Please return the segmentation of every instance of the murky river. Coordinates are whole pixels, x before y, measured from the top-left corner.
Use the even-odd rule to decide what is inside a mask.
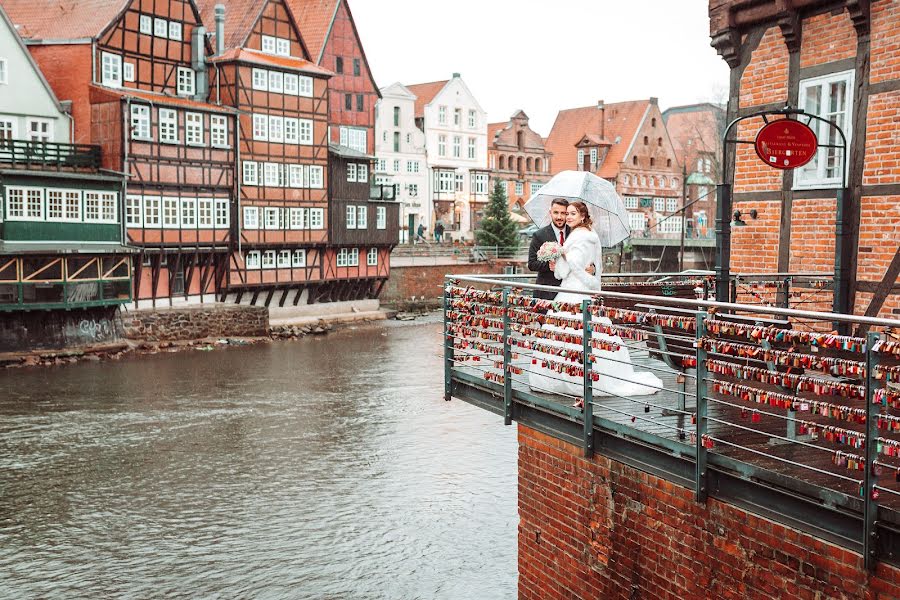
[[[516,441],[514,428],[503,427],[501,419],[459,401],[443,402],[439,322],[433,317],[424,323],[391,322],[338,331],[324,337],[204,352],[197,351],[134,357],[118,362],[76,364],[58,368],[0,371],[0,598],[289,598],[506,599],[516,595]]]

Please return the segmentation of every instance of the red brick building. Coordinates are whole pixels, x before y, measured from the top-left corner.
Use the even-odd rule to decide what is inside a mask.
[[[900,315],[900,290],[896,284],[900,266],[900,147],[897,143],[897,107],[900,100],[900,4],[893,0],[849,1],[810,0],[787,3],[775,1],[711,0],[709,7],[712,43],[732,69],[727,120],[766,109],[796,106],[839,124],[849,139],[846,174],[841,170],[843,156],[837,148],[820,149],[817,158],[802,168],[781,172],[760,162],[749,144],[730,150],[728,159],[734,173],[733,208],[744,214],[756,209],[759,218],[732,232],[731,271],[776,272],[833,272],[838,255],[849,269],[846,280],[836,287],[847,292],[846,308],[854,313],[887,316]],[[837,198],[843,175],[846,179],[842,244],[836,243]],[[763,123],[757,118],[743,121],[736,135],[751,140]],[[832,129],[814,122],[820,144],[836,140]]]
[[[552,155],[550,174],[566,170],[587,170],[614,183],[618,192],[624,199],[630,214],[632,231],[654,234],[673,235],[680,231],[681,219],[676,216],[681,208],[682,183],[674,149],[668,135],[656,97],[651,99],[607,104],[601,100],[594,106],[561,110],[547,139],[546,148]],[[675,213],[675,218],[665,219]]]
[[[540,187],[550,179],[550,153],[545,149],[544,139],[530,128],[528,115],[519,109],[512,116],[509,121],[505,122],[488,124],[488,162],[492,179],[506,182],[510,206],[516,205],[523,206]]]

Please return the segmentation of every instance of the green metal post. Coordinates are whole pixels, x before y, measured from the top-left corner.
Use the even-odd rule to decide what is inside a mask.
[[[706,365],[707,353],[700,343],[702,338],[706,336],[706,328],[705,321],[708,315],[703,311],[697,311],[696,316],[696,338],[697,342],[696,357],[697,362],[696,373],[696,406],[695,455],[696,459],[695,492],[695,501],[705,503],[708,495],[707,482],[707,452],[703,444],[703,437],[707,432],[707,403],[706,399],[708,371]]]
[[[593,426],[592,381],[591,373],[592,369],[592,350],[591,346],[592,332],[591,327],[590,298],[582,301],[583,325],[583,389],[583,440],[584,456],[589,458],[593,456],[594,449],[593,444]]]
[[[503,369],[504,377],[503,381],[504,389],[504,425],[511,425],[512,421],[512,381],[510,368],[511,358],[509,306],[508,297],[511,289],[508,287],[503,289],[502,296],[503,320]]]
[[[880,405],[873,403],[873,397],[877,383],[874,377],[874,370],[878,363],[878,355],[871,351],[875,343],[879,338],[878,334],[869,332],[867,336],[866,347],[866,370],[865,393],[867,415],[866,424],[866,432],[865,457],[866,467],[863,485],[864,503],[864,537],[863,541],[865,566],[870,570],[874,570],[877,562],[877,539],[876,526],[878,514],[878,502],[874,496],[877,479],[874,463],[877,457],[878,420],[880,413]]]
[[[449,331],[449,293],[450,283],[445,280],[443,299],[444,333],[444,397],[445,401],[451,401],[452,381],[453,349],[453,341]]]

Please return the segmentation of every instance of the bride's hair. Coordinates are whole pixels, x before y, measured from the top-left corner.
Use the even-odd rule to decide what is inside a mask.
[[[580,227],[584,227],[588,229],[592,229],[592,221],[586,204],[580,201],[569,202],[568,206],[576,208],[576,209],[582,218],[582,222],[573,229],[576,229]]]

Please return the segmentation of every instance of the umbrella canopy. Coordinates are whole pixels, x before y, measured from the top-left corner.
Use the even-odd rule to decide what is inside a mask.
[[[550,208],[554,198],[563,198],[569,201],[583,201],[588,207],[595,231],[598,235],[603,246],[608,247],[613,246],[630,237],[630,231],[628,214],[623,201],[616,192],[614,186],[609,182],[586,171],[564,171],[559,173],[541,188],[524,206],[526,212],[540,228],[550,223]]]

